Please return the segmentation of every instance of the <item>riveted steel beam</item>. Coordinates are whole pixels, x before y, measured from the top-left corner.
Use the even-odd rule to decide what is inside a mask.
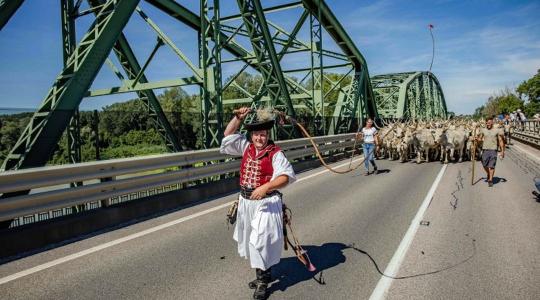
[[[199,64],[201,69],[205,71],[205,76],[203,76],[203,83],[200,90],[202,103],[203,142],[206,148],[211,148],[219,145],[223,137],[224,125],[223,127],[222,81],[221,58],[222,37],[220,29],[220,11],[219,0],[213,0],[211,9],[209,6],[209,0],[200,0],[200,23],[201,29],[199,32]],[[212,11],[212,16],[209,15]]]
[[[291,116],[294,116],[294,111],[278,57],[274,45],[264,14],[262,6],[259,0],[238,0],[237,2],[246,28],[250,36],[250,40],[267,90],[275,105],[285,106]]]
[[[429,72],[406,72],[404,73],[398,73],[378,75],[371,78],[372,83],[375,94],[379,112],[383,117],[390,118],[421,120],[427,120],[447,117],[447,110],[443,92],[439,82],[433,73]]]
[[[44,100],[32,117],[29,123],[5,160],[2,167],[3,170],[27,168],[31,167],[42,166],[47,162],[55,147],[62,133],[68,125],[70,119],[73,115],[107,57],[122,30],[138,4],[139,0],[109,0],[103,5],[98,14],[95,21],[84,36],[69,59],[67,64],[56,79]]]
[[[10,19],[24,2],[24,0],[0,0],[0,31],[5,26]]]
[[[164,141],[167,148],[171,151],[181,151],[182,149],[180,142],[181,137],[177,137],[172,128],[163,111],[156,95],[151,89],[143,89],[139,90],[134,90],[137,94],[138,98],[142,101],[149,114],[149,118],[159,134]],[[139,84],[146,84],[148,81],[127,39],[121,32],[117,41],[114,45],[113,50],[129,80],[133,80],[132,84],[132,88]],[[96,8],[104,4],[105,0],[87,0],[91,8]],[[137,9],[144,20],[145,16],[141,9]]]

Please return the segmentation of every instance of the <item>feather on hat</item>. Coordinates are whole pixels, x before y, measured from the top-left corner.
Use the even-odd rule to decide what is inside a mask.
[[[269,130],[274,126],[275,122],[275,116],[272,109],[270,108],[261,108],[263,109],[258,109],[256,112],[256,118],[253,119],[251,123],[245,123],[244,125],[247,131],[250,131]]]

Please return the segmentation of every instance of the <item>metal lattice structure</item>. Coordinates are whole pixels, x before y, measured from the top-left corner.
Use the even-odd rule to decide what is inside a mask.
[[[321,0],[303,0],[264,7],[260,0],[237,0],[238,13],[222,17],[220,8],[225,2],[218,0],[201,0],[198,13],[173,0],[149,0],[143,1],[166,18],[172,18],[194,30],[199,40],[183,47],[196,47],[199,54],[198,64],[191,61],[185,53],[142,9],[139,0],[60,0],[64,65],[38,109],[3,164],[2,170],[29,168],[45,165],[63,134],[67,130],[71,162],[79,162],[81,158],[78,107],[84,98],[133,92],[143,103],[152,122],[170,151],[181,151],[182,137],[175,135],[161,107],[154,90],[166,88],[193,85],[200,87],[203,145],[208,148],[218,146],[223,135],[225,111],[235,106],[249,105],[253,107],[270,106],[281,108],[289,115],[314,119],[312,130],[319,135],[339,133],[351,131],[367,116],[378,117],[366,61],[327,4]],[[160,48],[167,48],[177,56],[190,76],[152,82],[145,73]],[[153,49],[146,59],[138,60],[123,31],[130,18],[141,18],[152,30],[157,38]],[[110,88],[90,90],[92,83],[103,66],[109,67],[121,83]],[[241,88],[235,81],[245,70],[260,75],[263,81],[255,94]],[[6,25],[24,1],[20,0],[0,0],[0,30]],[[292,10],[297,17],[292,28],[287,29],[269,15]],[[95,20],[77,44],[75,34],[78,19],[83,16],[94,16]],[[225,63],[243,63],[237,72],[224,81],[222,69]],[[291,67],[283,62],[295,55],[305,58],[303,67]],[[291,138],[296,134],[292,126],[284,126],[278,134],[278,138]],[[238,89],[245,97],[224,99],[226,89]],[[303,32],[308,32],[309,41],[297,38]],[[115,55],[118,66],[109,57]],[[340,74],[337,78],[328,73]],[[331,100],[330,94],[338,96]]]
[[[382,118],[391,118],[417,120],[443,119],[447,118],[447,108],[443,92],[438,80],[432,72],[406,72],[404,73],[396,73],[373,76],[371,80],[379,114]]]

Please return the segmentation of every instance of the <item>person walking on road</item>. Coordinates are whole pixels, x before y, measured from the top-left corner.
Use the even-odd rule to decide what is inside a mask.
[[[377,130],[373,125],[373,121],[370,117],[366,122],[366,126],[362,128],[360,135],[359,133],[361,139],[363,139],[363,152],[365,157],[364,160],[365,171],[364,175],[366,176],[370,174],[369,169],[369,164],[371,163],[373,167],[375,175],[379,171],[375,162],[375,152],[378,147],[378,143]]]
[[[526,116],[525,115],[521,110],[522,109],[518,109],[517,112],[519,118],[518,118],[520,122],[520,129],[523,130],[524,130],[525,123],[527,120]]]
[[[487,175],[488,186],[491,187],[493,186],[493,176],[494,176],[497,159],[498,146],[499,146],[501,159],[504,158],[505,147],[503,139],[505,133],[500,129],[494,128],[493,123],[493,118],[486,119],[486,127],[481,130],[479,139],[484,142],[483,143],[482,164]]]
[[[242,107],[229,123],[226,128],[220,149],[221,153],[242,157],[240,168],[240,186],[241,190],[238,202],[236,222],[233,237],[238,245],[238,252],[240,256],[249,259],[251,267],[256,271],[256,279],[248,283],[249,288],[255,289],[253,299],[266,299],[268,285],[271,281],[271,267],[279,263],[284,242],[282,196],[278,189],[282,188],[296,180],[295,173],[290,163],[277,145],[269,139],[269,133],[275,122],[271,112],[262,110],[257,112],[257,116],[252,123],[244,124],[250,137],[249,141],[245,135],[236,133],[247,115],[252,111],[249,107]]]
[[[509,114],[505,114],[504,121],[503,119],[504,131],[505,141],[505,145],[510,145],[511,133],[512,125]]]

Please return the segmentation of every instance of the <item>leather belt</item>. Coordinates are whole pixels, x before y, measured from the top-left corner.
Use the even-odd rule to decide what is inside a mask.
[[[245,199],[252,200],[257,200],[255,199],[251,199],[251,196],[252,192],[256,189],[252,188],[241,187],[240,191],[240,195]],[[278,195],[282,195],[279,191],[275,190],[266,194],[267,196],[268,197]]]

